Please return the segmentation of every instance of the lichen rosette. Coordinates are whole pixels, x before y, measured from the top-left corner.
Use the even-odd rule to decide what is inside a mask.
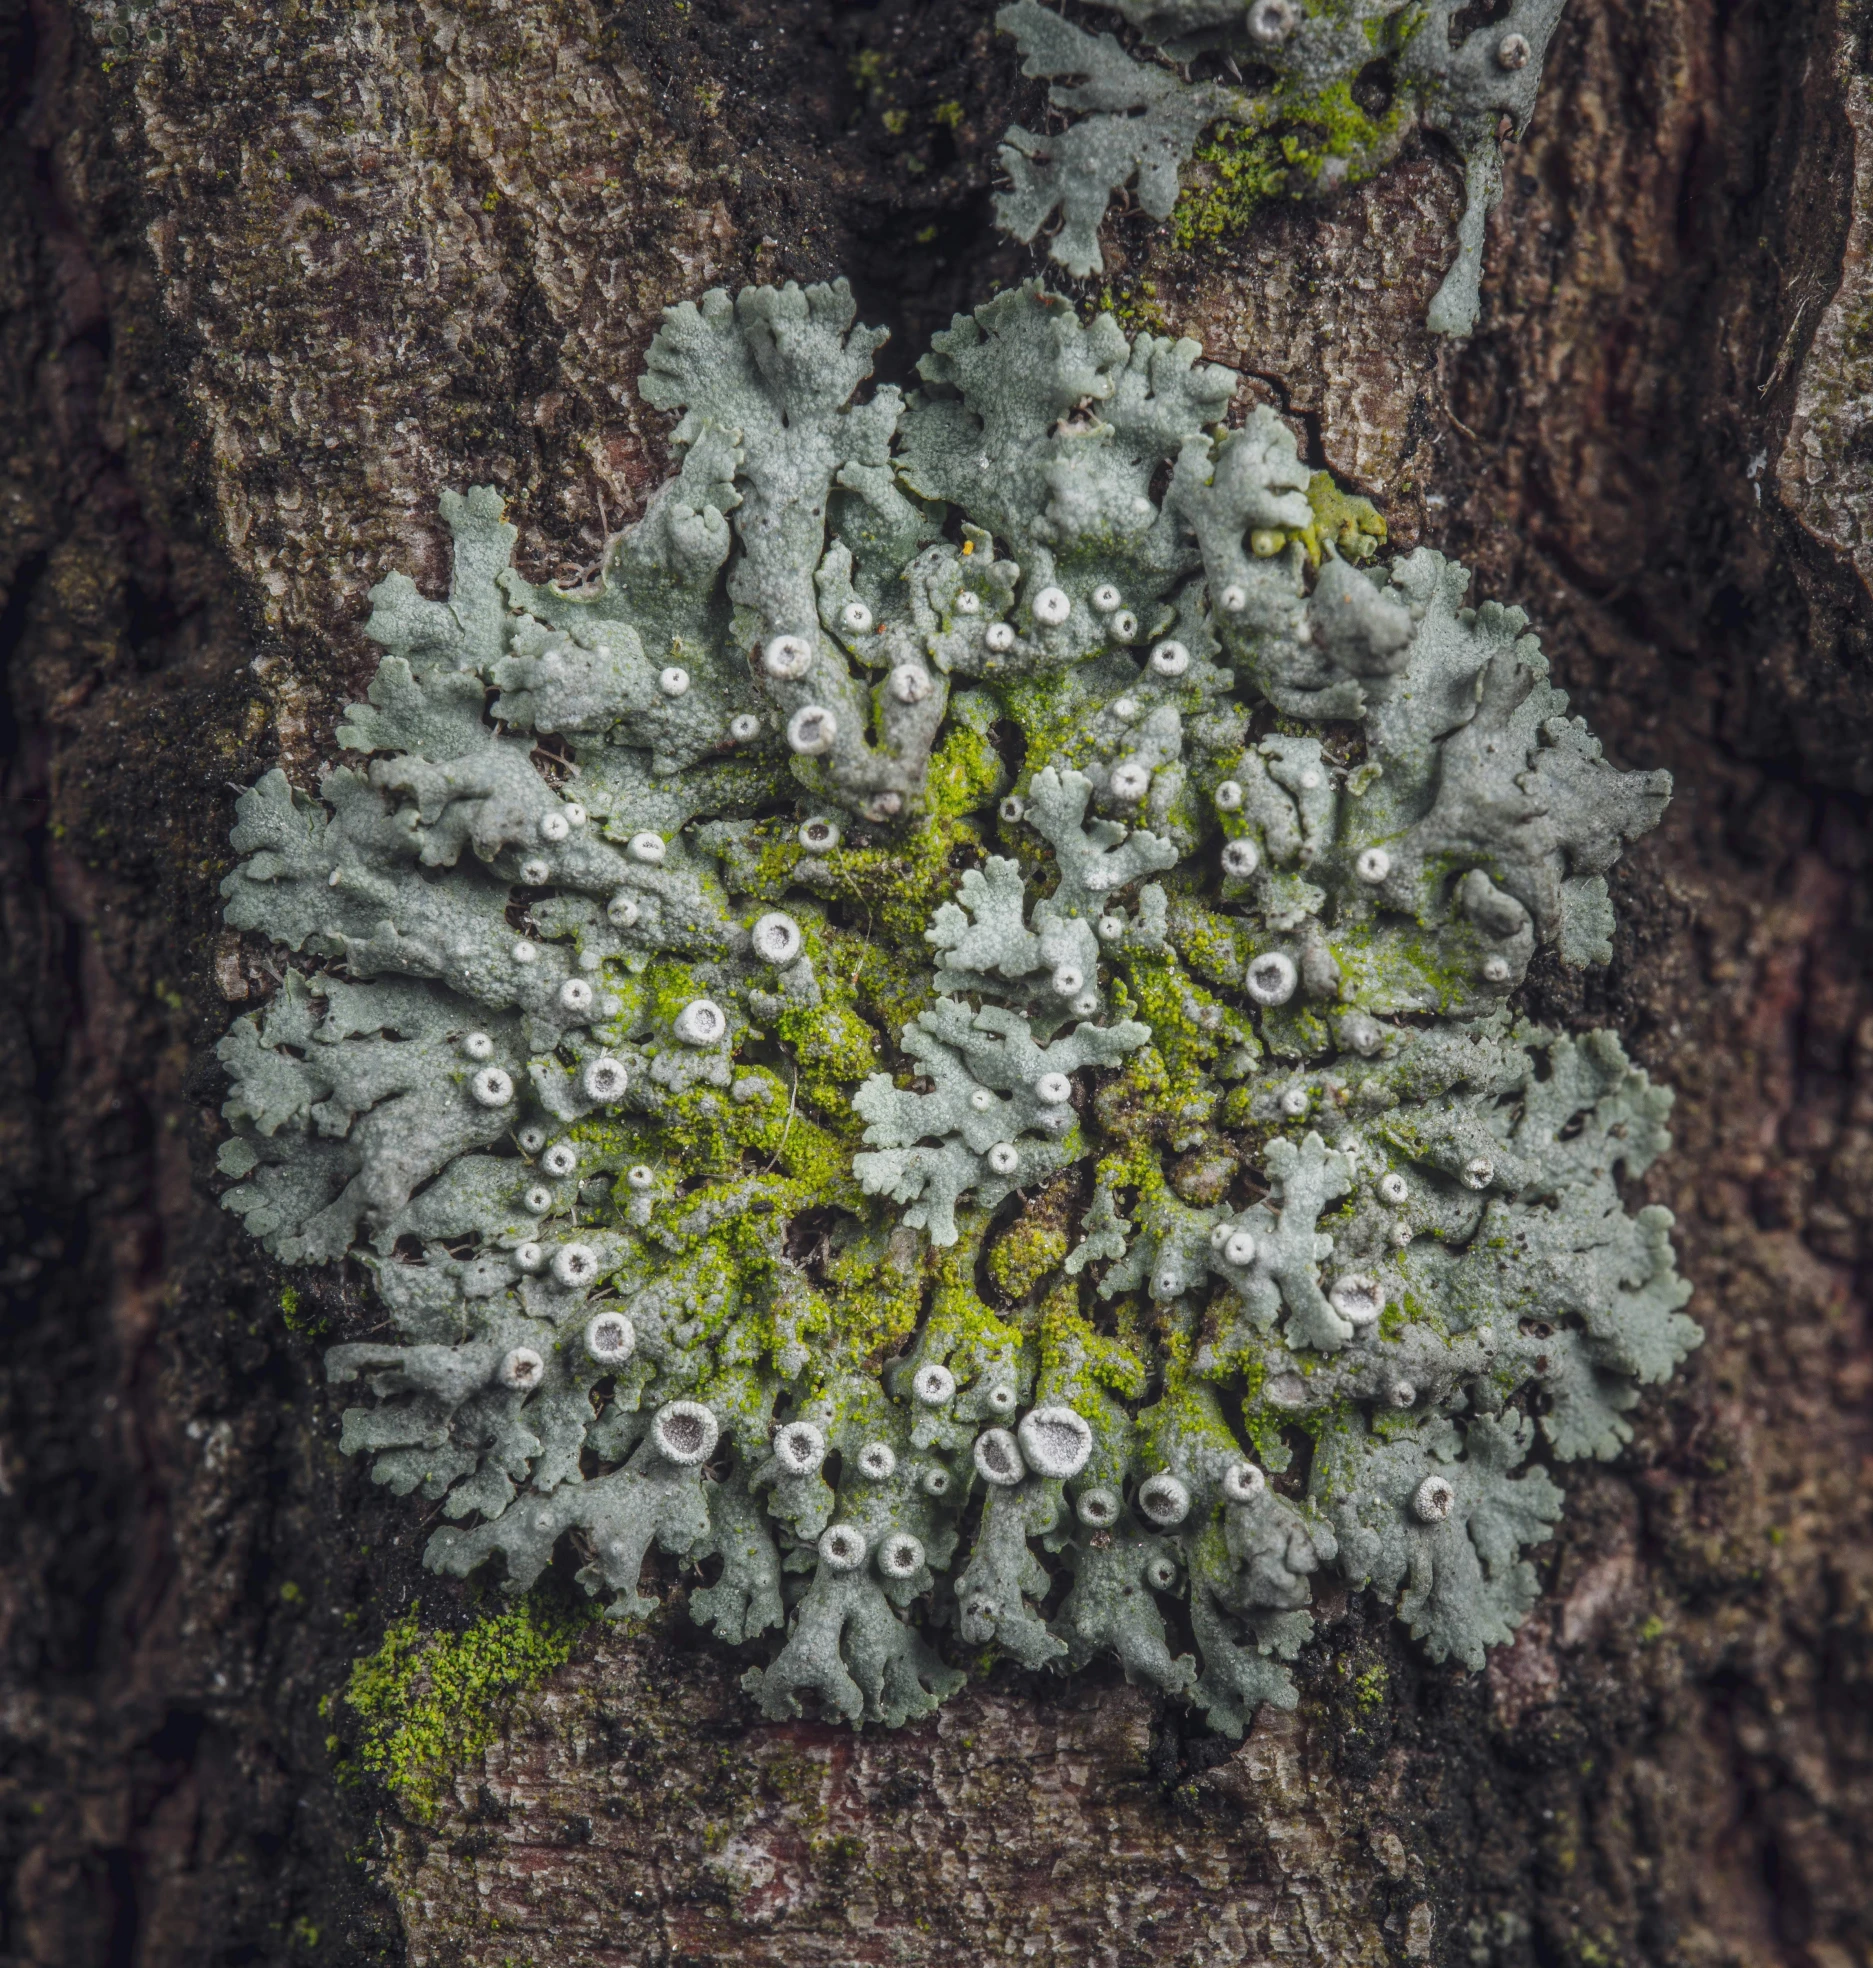
[[[1125,336],[1033,287],[1000,296],[934,339],[914,394],[861,390],[876,342],[842,286],[751,290],[669,310],[643,392],[672,411],[679,468],[582,591],[529,584],[494,492],[443,498],[456,552],[446,601],[388,576],[368,627],[387,652],[315,799],[274,771],[241,798],[227,918],[296,952],[271,1003],[228,1034],[227,1203],[284,1263],[363,1265],[396,1336],[331,1347],[330,1379],[361,1394],[342,1431],[382,1484],[441,1505],[426,1562],[525,1589],[564,1544],[612,1615],[651,1614],[642,1566],[656,1544],[686,1577],[688,1615],[763,1657],[748,1679],[764,1710],[900,1723],[929,1711],[986,1652],[1065,1669],[1105,1654],[1238,1733],[1261,1701],[1287,1704],[1318,1571],[1391,1602],[1432,1657],[1475,1664],[1525,1616],[1562,1494],[1548,1467],[1619,1451],[1635,1399],[1697,1343],[1660,1208],[1627,1211],[1618,1186],[1665,1150],[1668,1100],[1602,1031],[1571,1037],[1523,1023],[1513,998],[1538,947],[1580,964],[1609,955],[1608,866],[1663,809],[1666,776],[1615,771],[1557,689],[1519,610],[1465,604],[1465,571],[1425,548],[1387,563],[1379,515],[1300,463],[1292,433],[1264,407],[1229,424],[1237,381],[1188,342]]]

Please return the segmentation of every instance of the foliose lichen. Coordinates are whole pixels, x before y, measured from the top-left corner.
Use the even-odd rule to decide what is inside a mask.
[[[1413,127],[1446,136],[1463,161],[1466,191],[1456,258],[1427,313],[1432,331],[1462,337],[1476,326],[1485,224],[1502,191],[1499,132],[1504,122],[1519,137],[1532,115],[1545,53],[1566,0],[1516,0],[1479,25],[1463,0],[1087,0],[1122,18],[1138,37],[1139,55],[1110,34],[1089,32],[1034,0],[1015,0],[996,16],[1024,54],[1024,73],[1049,81],[1049,107],[1077,118],[1062,131],[1042,135],[1011,125],[999,156],[1013,188],[997,198],[999,224],[1025,242],[1056,218],[1049,255],[1078,277],[1105,265],[1097,235],[1111,200],[1131,189],[1141,209],[1157,219],[1170,218],[1179,196],[1180,174],[1206,131],[1222,128],[1235,148],[1254,146],[1253,186],[1264,195],[1306,199],[1367,178],[1389,161]]]
[[[842,286],[718,293],[668,312],[644,393],[674,411],[680,468],[581,591],[529,584],[493,491],[444,498],[456,554],[446,601],[389,575],[368,625],[387,652],[314,799],[274,772],[241,797],[227,919],[297,952],[273,1000],[226,1037],[229,1204],[282,1261],[363,1265],[396,1335],[331,1347],[330,1379],[361,1394],[342,1431],[381,1483],[441,1508],[426,1563],[526,1590],[566,1542],[612,1615],[649,1614],[641,1570],[654,1544],[679,1568],[694,1619],[767,1655],[747,1677],[764,1710],[900,1723],[927,1712],[993,1649],[1033,1669],[1107,1655],[1238,1733],[1261,1701],[1286,1704],[1319,1570],[1392,1603],[1433,1659],[1477,1664],[1526,1614],[1562,1495],[1547,1466],[1619,1451],[1635,1399],[1697,1343],[1661,1208],[1627,1212],[1618,1187],[1664,1152],[1669,1101],[1602,1031],[1571,1037],[1519,1020],[1511,1002],[1538,947],[1580,965],[1609,955],[1608,866],[1666,802],[1666,775],[1617,771],[1565,703],[1519,609],[1466,603],[1467,573],[1426,548],[1386,563],[1380,515],[1300,463],[1292,433],[1264,407],[1229,425],[1236,380],[1188,342],[1124,334],[1033,287],[1001,295],[934,338],[916,394],[854,397],[877,341]]]

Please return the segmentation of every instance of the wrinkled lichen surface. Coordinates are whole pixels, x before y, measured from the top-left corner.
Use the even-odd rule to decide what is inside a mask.
[[[1445,135],[1462,159],[1466,191],[1456,259],[1429,308],[1427,323],[1437,333],[1465,336],[1476,326],[1486,219],[1502,194],[1499,134],[1523,132],[1534,109],[1544,56],[1566,0],[1514,0],[1505,8],[1478,9],[1446,0],[1089,0],[1121,17],[1136,36],[1134,53],[1111,33],[1091,33],[1034,0],[1014,0],[996,18],[1022,49],[1026,74],[1048,79],[1050,108],[1077,118],[1064,130],[1043,135],[1012,125],[1000,153],[1013,188],[997,199],[1000,225],[1025,242],[1056,220],[1049,255],[1076,276],[1094,273],[1105,264],[1097,235],[1112,200],[1131,194],[1149,216],[1168,219],[1179,199],[1180,175],[1207,130],[1219,133],[1204,154],[1228,182],[1230,193],[1191,213],[1179,233],[1198,236],[1263,199],[1314,197],[1369,176],[1389,161],[1408,132],[1419,126]]]
[[[654,1544],[691,1571],[690,1611],[725,1640],[766,1649],[748,1681],[765,1710],[900,1723],[929,1711],[990,1648],[1035,1669],[1107,1656],[1238,1734],[1261,1702],[1288,1705],[1317,1572],[1381,1594],[1433,1657],[1477,1665],[1527,1614],[1562,1492],[1543,1465],[1617,1453],[1636,1397],[1696,1344],[1661,1208],[1627,1214],[1617,1186],[1663,1152],[1668,1101],[1602,1032],[1571,1039],[1516,1020],[1509,1003],[1538,947],[1582,965],[1609,953],[1608,867],[1664,807],[1667,776],[1615,771],[1558,691],[1518,609],[1466,605],[1467,574],[1425,548],[1386,566],[1379,514],[1300,463],[1292,433],[1264,408],[1228,426],[1235,379],[1187,341],[1125,336],[1033,287],[1000,296],[934,339],[916,394],[859,393],[878,342],[838,286],[718,293],[668,311],[642,388],[677,424],[681,467],[579,592],[528,584],[493,492],[446,499],[456,558],[446,602],[394,574],[377,588],[370,631],[388,652],[314,800],[274,772],[241,798],[227,916],[298,953],[273,1001],[226,1038],[229,1204],[282,1260],[365,1264],[398,1336],[332,1348],[332,1380],[368,1391],[343,1431],[383,1484],[441,1505],[426,1562],[527,1587],[569,1537],[607,1611],[644,1615],[641,1567]]]

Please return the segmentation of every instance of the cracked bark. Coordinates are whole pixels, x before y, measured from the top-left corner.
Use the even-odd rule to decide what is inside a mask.
[[[438,487],[488,478],[508,491],[536,571],[576,570],[662,473],[661,431],[631,387],[659,306],[710,283],[853,272],[901,367],[948,313],[1029,264],[985,227],[994,134],[1037,108],[983,6],[952,0],[618,8],[551,0],[293,10],[162,0],[151,10],[6,0],[8,123],[0,165],[0,642],[7,656],[0,1220],[6,1297],[6,1884],[0,1963],[837,1961],[1006,1953],[1054,1962],[1853,1963],[1873,1958],[1873,1600],[1865,1266],[1873,1255],[1873,983],[1866,884],[1872,763],[1873,14],[1864,0],[1678,0],[1570,12],[1493,228],[1482,332],[1445,349],[1418,325],[1447,258],[1459,178],[1434,144],[1323,209],[1277,213],[1195,258],[1135,217],[1118,224],[1116,284],[1253,377],[1333,467],[1533,614],[1562,680],[1623,764],[1671,766],[1678,800],[1618,878],[1623,934],[1609,970],[1536,979],[1541,1016],[1610,1022],[1679,1095],[1676,1153],[1656,1172],[1710,1338],[1617,1464],[1575,1472],[1537,1615],[1480,1678],[1424,1669],[1372,1604],[1328,1604],[1296,1718],[1269,1718],[1233,1752],[1118,1683],[993,1680],[900,1737],[754,1725],[727,1663],[672,1622],[638,1641],[592,1634],[421,1827],[335,1784],[318,1702],[413,1597],[444,1621],[461,1606],[417,1571],[415,1519],[338,1460],[313,1346],[282,1329],[275,1278],[216,1210],[206,1184],[219,1090],[205,1048],[259,980],[216,916],[231,782],[330,758],[333,714],[368,674],[363,592],[390,565],[439,572]]]

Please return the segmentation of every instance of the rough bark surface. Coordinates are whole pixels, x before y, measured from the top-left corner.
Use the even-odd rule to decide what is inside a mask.
[[[1056,1963],[1802,1964],[1873,1961],[1873,1349],[1865,1303],[1873,1246],[1873,445],[1873,13],[1864,0],[1674,0],[1570,10],[1492,235],[1482,331],[1450,349],[1418,325],[1447,258],[1458,174],[1430,143],[1328,207],[1275,212],[1195,255],[1137,216],[1118,224],[1114,295],[1243,368],[1391,518],[1530,608],[1563,680],[1623,765],[1671,767],[1678,800],[1618,878],[1623,934],[1609,970],[1535,980],[1541,1016],[1616,1023],[1648,1069],[1678,1086],[1677,1147],[1651,1185],[1675,1211],[1708,1340],[1617,1464],[1574,1472],[1539,1612],[1482,1677],[1423,1669],[1380,1607],[1331,1603],[1302,1669],[1303,1709],[1228,1746],[1114,1681],[990,1679],[923,1728],[876,1738],[756,1724],[727,1662],[670,1614],[637,1639],[592,1629],[419,1824],[337,1777],[321,1703],[413,1599],[442,1628],[478,1609],[417,1570],[418,1521],[340,1460],[310,1325],[369,1320],[343,1284],[304,1285],[294,1329],[272,1273],[213,1204],[214,1036],[266,983],[263,955],[218,928],[229,790],[278,758],[306,778],[367,668],[363,592],[391,565],[438,573],[437,489],[490,478],[508,491],[538,571],[578,569],[662,472],[661,429],[631,387],[659,306],[710,283],[852,272],[900,367],[948,313],[1029,265],[986,227],[995,134],[1040,109],[975,0],[289,5],[0,3],[0,595],[6,819],[0,849],[0,1291],[6,1295],[2,1964],[843,1962],[1000,1955]]]

